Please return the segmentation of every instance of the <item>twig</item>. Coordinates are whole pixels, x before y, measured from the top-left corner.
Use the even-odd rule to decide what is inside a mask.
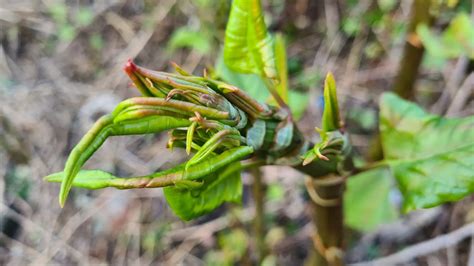
[[[6,215],[10,216],[15,219],[21,222],[23,228],[27,231],[35,229],[39,231],[43,236],[43,237],[51,235],[52,233],[34,222],[27,217],[23,216],[23,215],[18,213],[14,210],[3,204],[0,207],[0,211]],[[83,264],[84,261],[87,255],[78,250],[71,246],[65,241],[59,238],[54,240],[59,242],[58,245],[62,246],[68,250],[74,258],[78,260],[79,264]],[[93,263],[98,263],[98,261],[92,258],[90,258]],[[38,262],[35,257],[32,261]],[[40,258],[44,258],[42,254]]]
[[[450,72],[446,82],[446,87],[437,101],[430,110],[434,113],[442,114],[447,109],[454,105],[448,103],[453,100],[457,94],[457,89],[460,85],[465,75],[466,69],[468,66],[469,61],[466,57],[462,57],[458,59],[458,60],[453,70]]]
[[[466,265],[470,266],[474,266],[474,236],[472,237],[471,238],[470,253],[469,255],[468,264]]]
[[[27,252],[29,258],[33,258],[33,254],[35,256],[42,256],[42,254],[37,250],[17,240],[6,235],[5,233],[1,232],[0,233],[0,239],[2,239],[7,242],[10,250],[17,246],[21,247],[26,254]]]
[[[424,256],[441,249],[450,247],[457,244],[459,242],[469,236],[474,235],[474,223],[470,223],[450,233],[443,235],[437,237],[427,241],[411,246],[389,256],[366,262],[351,264],[352,265],[362,266],[363,265],[398,265],[412,260],[418,257]]]
[[[84,209],[78,212],[72,217],[69,220],[58,234],[58,238],[67,243],[77,229],[82,225],[89,219],[107,205],[106,204],[114,198],[105,199],[99,196],[90,204],[91,207],[87,209]],[[57,243],[51,247],[50,246],[50,250],[46,249],[43,257],[39,264],[47,264],[62,248],[61,243]],[[101,194],[106,194],[110,191],[106,191]]]
[[[159,8],[155,8],[150,16],[152,19],[150,27],[145,27],[140,31],[134,35],[127,47],[121,51],[122,52],[115,57],[113,62],[114,66],[110,68],[110,74],[103,78],[99,79],[95,82],[94,87],[99,88],[111,87],[114,88],[121,82],[123,75],[121,69],[124,63],[129,58],[133,58],[137,56],[143,49],[153,35],[155,31],[155,26],[159,24],[169,13],[176,2],[176,0],[164,1],[162,6],[160,3]]]
[[[170,232],[165,237],[165,242],[172,241],[182,240],[182,243],[169,254],[167,256],[169,258],[165,264],[168,265],[173,265],[181,262],[186,255],[197,245],[217,232],[229,227],[229,225],[233,220],[234,222],[233,215],[229,214],[211,221],[204,224],[192,226]],[[246,208],[241,211],[238,216],[238,220],[242,223],[247,223],[253,220],[255,208]],[[276,212],[283,207],[272,204],[267,205],[268,212]]]
[[[461,87],[459,89],[455,94],[453,97],[453,99],[446,112],[447,115],[453,115],[457,113],[462,110],[466,103],[469,99],[469,95],[473,93],[474,93],[474,73],[471,73],[465,80]]]

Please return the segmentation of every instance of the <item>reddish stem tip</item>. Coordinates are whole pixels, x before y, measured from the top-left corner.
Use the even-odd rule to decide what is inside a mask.
[[[130,74],[136,71],[137,69],[137,65],[131,60],[133,59],[128,59],[128,60],[124,67],[124,71],[128,74]]]

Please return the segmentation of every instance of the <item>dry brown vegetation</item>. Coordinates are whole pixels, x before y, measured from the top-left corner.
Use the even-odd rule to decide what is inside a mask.
[[[255,245],[249,225],[254,211],[249,189],[250,178],[244,173],[244,201],[242,206],[224,206],[213,213],[190,223],[182,223],[171,213],[159,189],[122,191],[110,189],[93,192],[74,188],[71,199],[63,210],[57,202],[58,185],[43,182],[42,177],[62,169],[67,155],[71,148],[101,114],[108,112],[121,100],[139,94],[130,88],[122,67],[128,58],[136,58],[137,62],[150,68],[172,71],[168,61],[174,61],[190,72],[201,73],[205,67],[212,67],[219,53],[230,1],[213,1],[208,7],[197,3],[207,1],[173,0],[143,1],[112,0],[105,1],[26,1],[0,0],[0,178],[1,203],[0,264],[14,265],[75,264],[149,265],[159,263],[167,264],[202,265],[210,260],[209,250],[222,250],[221,235],[242,227],[249,242],[245,256],[234,261],[246,265],[255,260]],[[361,1],[350,9],[347,1],[274,0],[265,2],[266,9],[272,16],[270,26],[290,35],[288,51],[292,87],[307,93],[312,100],[299,126],[303,132],[316,138],[313,128],[320,113],[321,77],[328,71],[333,71],[338,83],[342,106],[347,113],[347,122],[353,126],[351,140],[360,154],[365,154],[376,129],[374,119],[377,99],[381,92],[391,90],[403,45],[402,39],[393,37],[393,27],[408,21],[410,1],[401,1],[389,14],[393,20],[380,28],[361,21],[358,35],[351,36],[340,30],[343,17],[360,17],[372,9],[377,1]],[[308,200],[303,188],[304,179],[300,173],[283,167],[265,167],[263,174],[269,190],[281,191],[283,196],[270,198],[267,202],[268,235],[266,243],[280,265],[301,265],[311,247]],[[453,231],[474,221],[474,200],[472,196],[460,202],[413,213],[372,233],[363,234],[352,232],[348,241],[347,262],[360,262],[394,253],[404,247]],[[474,113],[472,61],[462,58],[449,61],[438,69],[422,66],[416,85],[417,101],[435,113],[461,116]],[[168,166],[182,160],[184,153],[177,150],[169,154],[165,148],[166,137],[159,136],[111,138],[85,167],[105,169],[124,176],[146,174]],[[418,265],[461,265],[474,260],[473,241],[466,238],[413,260]],[[208,32],[211,48],[207,54],[187,48],[170,51],[167,45],[174,30],[186,25],[193,29]],[[61,7],[67,7],[65,17],[56,14]],[[359,115],[369,116],[362,122],[357,119]],[[363,115],[355,112],[366,106]],[[460,92],[467,97],[456,97]]]

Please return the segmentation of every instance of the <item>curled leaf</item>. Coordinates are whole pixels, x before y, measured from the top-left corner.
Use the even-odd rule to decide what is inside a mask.
[[[324,108],[322,120],[322,127],[323,131],[334,131],[339,129],[341,123],[339,115],[339,110],[336,89],[336,84],[332,73],[328,73],[325,80],[324,87]]]

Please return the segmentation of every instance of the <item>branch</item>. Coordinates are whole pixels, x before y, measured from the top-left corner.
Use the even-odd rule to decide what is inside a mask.
[[[470,223],[450,233],[443,235],[437,237],[426,241],[421,243],[416,244],[391,255],[374,260],[366,262],[356,263],[351,265],[355,266],[370,265],[399,265],[425,255],[435,252],[435,251],[455,245],[462,240],[469,236],[474,235],[474,223]]]

